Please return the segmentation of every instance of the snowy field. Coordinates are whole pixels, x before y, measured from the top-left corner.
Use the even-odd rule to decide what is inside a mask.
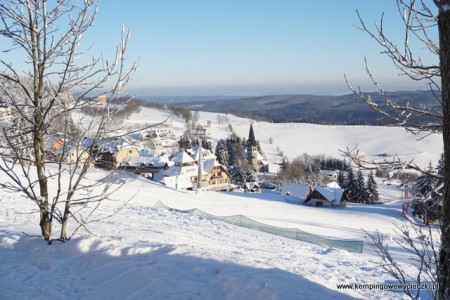
[[[336,284],[372,284],[395,283],[376,263],[380,261],[363,230],[394,236],[395,225],[408,225],[401,213],[401,201],[396,200],[384,205],[368,205],[350,204],[346,209],[317,208],[288,203],[284,196],[271,192],[253,194],[204,192],[200,194],[172,190],[140,177],[122,172],[122,177],[133,179],[112,197],[114,201],[103,204],[101,213],[107,215],[135,194],[130,204],[113,217],[90,225],[91,235],[84,230],[67,243],[54,242],[50,247],[39,237],[38,216],[32,203],[18,195],[0,190],[0,299],[405,299],[403,292],[382,291],[376,289],[338,290]],[[379,127],[341,127],[300,124],[272,124],[255,122],[254,126],[256,138],[260,139],[263,150],[273,165],[278,157],[276,147],[292,158],[304,153],[339,155],[339,148],[357,142],[366,153],[395,153],[407,156],[412,155],[423,161],[436,160],[441,150],[438,136],[416,142],[414,137],[397,128]],[[171,207],[183,210],[197,208],[214,215],[225,216],[241,214],[265,224],[299,229],[331,238],[362,240],[366,243],[362,254],[310,244],[183,213],[151,208],[158,200]],[[212,121],[208,132],[214,139],[226,138],[229,133],[227,124],[217,124],[217,114],[200,113],[202,122]],[[165,117],[164,113],[144,108],[138,115],[130,118],[134,122],[156,122]],[[397,247],[393,241],[387,241],[404,270],[412,273],[415,269],[405,252]],[[250,121],[228,116],[236,134],[247,137]],[[379,185],[382,196],[399,199],[401,193],[397,188]],[[87,182],[95,182],[105,175],[104,171],[95,169],[87,174]],[[178,118],[171,118],[171,127],[182,132],[184,126]],[[5,175],[0,174],[0,181],[7,182]],[[376,139],[384,140],[377,147]],[[268,141],[271,136],[274,142],[271,146]]]

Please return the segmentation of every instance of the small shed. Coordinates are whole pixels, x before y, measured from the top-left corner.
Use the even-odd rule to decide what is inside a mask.
[[[250,193],[259,192],[261,191],[261,187],[260,187],[259,183],[255,182],[245,182],[244,185],[244,192]]]

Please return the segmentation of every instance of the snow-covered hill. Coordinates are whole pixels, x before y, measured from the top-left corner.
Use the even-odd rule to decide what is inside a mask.
[[[215,145],[218,139],[227,138],[230,134],[230,123],[233,130],[238,136],[248,138],[250,124],[253,123],[256,138],[260,141],[261,146],[271,165],[272,172],[276,172],[277,165],[281,160],[280,151],[291,160],[305,153],[312,155],[322,154],[334,157],[342,157],[340,150],[352,149],[356,146],[360,149],[360,153],[367,156],[382,155],[394,156],[396,155],[405,160],[413,159],[420,166],[425,167],[431,161],[435,166],[442,151],[442,136],[438,134],[426,136],[422,134],[416,135],[409,133],[400,127],[372,126],[342,126],[320,125],[301,123],[275,123],[259,122],[226,114],[199,112],[199,123],[207,128],[207,133]],[[154,123],[161,122],[169,117],[169,113],[143,107],[140,113],[135,114],[126,121],[130,124]],[[171,116],[166,123],[177,132],[180,136],[186,128],[182,119]],[[224,117],[229,122],[223,122]]]
[[[393,236],[394,224],[408,226],[401,214],[401,201],[371,206],[351,204],[346,208],[333,209],[308,207],[286,202],[285,196],[270,192],[256,194],[204,192],[200,194],[172,190],[143,178],[122,172],[122,175],[133,180],[112,196],[116,201],[105,203],[100,213],[107,215],[133,194],[133,201],[123,210],[111,218],[89,225],[94,236],[84,231],[67,243],[55,243],[50,247],[39,237],[38,216],[32,203],[20,195],[0,190],[0,299],[352,299],[403,299],[404,293],[374,289],[338,290],[337,284],[380,284],[394,282],[377,264],[379,259],[362,228],[370,232],[376,231]],[[441,150],[437,139],[415,143],[415,138],[396,128],[319,126],[303,124],[280,124],[254,123],[255,133],[272,164],[278,156],[276,146],[292,158],[304,152],[340,155],[336,147],[359,139],[361,149],[367,141],[366,153],[388,153],[414,154],[427,152],[428,159],[436,159]],[[365,240],[364,252],[360,254],[306,243],[179,212],[151,208],[158,201],[177,209],[198,208],[210,214],[219,216],[241,214],[260,222],[281,227],[297,228],[311,233],[333,238]],[[229,134],[228,124],[218,124],[216,114],[201,113],[201,122],[212,121],[208,133],[215,139],[224,138]],[[156,122],[164,118],[165,113],[144,109],[137,115],[132,117],[128,122]],[[404,251],[388,240],[403,269],[412,273],[415,268]],[[250,121],[228,116],[233,128],[239,135],[247,136]],[[105,171],[94,169],[87,174],[87,181],[95,182],[103,176]],[[398,197],[400,192],[396,187],[383,187],[384,196]],[[176,130],[185,130],[182,121],[171,117],[171,126]],[[389,144],[376,145],[375,136]],[[5,175],[0,172],[0,181],[7,181]],[[271,146],[268,141],[271,136],[274,142]],[[393,136],[388,143],[386,135]]]

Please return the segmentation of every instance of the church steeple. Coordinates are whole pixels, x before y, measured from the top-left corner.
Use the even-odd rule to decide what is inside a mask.
[[[247,159],[248,163],[254,171],[258,171],[258,156],[257,143],[253,129],[253,127],[251,123],[249,135],[247,142]]]
[[[247,142],[249,147],[252,146],[257,146],[257,145],[253,129],[252,125],[251,123],[250,130],[248,140]]]

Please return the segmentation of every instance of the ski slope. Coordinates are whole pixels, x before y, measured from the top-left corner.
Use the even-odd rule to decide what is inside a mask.
[[[35,205],[20,195],[0,189],[0,299],[406,299],[401,291],[385,291],[377,289],[338,290],[337,284],[374,284],[395,283],[391,277],[377,265],[380,260],[363,229],[369,232],[378,232],[395,238],[395,226],[410,226],[401,214],[401,192],[395,187],[380,186],[382,195],[395,200],[387,204],[373,205],[349,204],[347,208],[316,208],[289,203],[283,195],[269,191],[259,194],[202,192],[201,194],[172,190],[143,178],[123,172],[119,177],[131,181],[112,196],[112,201],[103,204],[100,213],[104,216],[110,214],[133,195],[131,202],[122,210],[110,218],[89,225],[90,233],[83,230],[67,243],[54,242],[50,247],[39,237],[38,217]],[[277,157],[277,146],[292,158],[302,153],[339,155],[338,148],[357,141],[366,153],[400,153],[421,159],[426,151],[426,161],[437,158],[441,150],[438,136],[416,142],[414,138],[398,128],[344,127],[323,126],[304,124],[274,124],[254,122],[254,130],[270,162],[275,166]],[[260,222],[280,227],[295,228],[330,238],[363,240],[365,244],[362,254],[307,243],[178,212],[151,208],[159,201],[170,207],[183,210],[197,208],[210,214],[221,216],[241,214]],[[212,121],[207,133],[215,139],[224,138],[229,134],[228,124],[218,124],[216,114],[200,113],[202,122]],[[397,246],[394,241],[387,239],[389,246],[405,271],[413,275],[416,268],[405,251]],[[144,109],[127,122],[154,121],[166,117],[163,112]],[[251,121],[228,116],[233,128],[239,135],[246,136]],[[87,174],[87,183],[97,182],[106,174],[104,170],[95,169]],[[180,119],[170,117],[174,130],[183,131],[185,126]],[[3,183],[9,180],[0,172],[0,179]],[[50,180],[51,190],[56,189],[55,182]],[[271,136],[275,142],[271,145],[268,141]],[[384,139],[379,146],[375,139]]]

